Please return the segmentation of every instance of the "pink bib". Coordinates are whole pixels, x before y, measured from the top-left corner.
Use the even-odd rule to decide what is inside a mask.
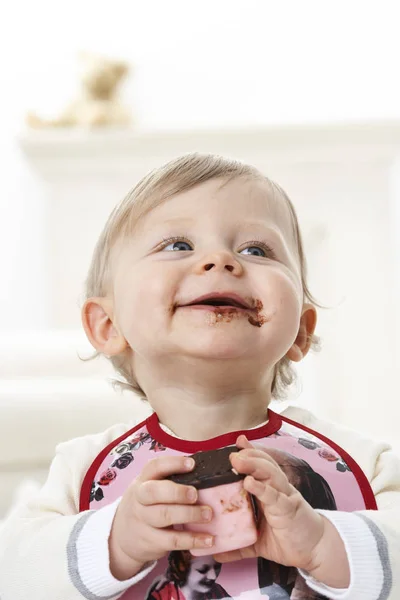
[[[199,451],[215,449],[235,444],[238,435],[243,432],[252,443],[268,448],[291,482],[314,508],[345,511],[354,511],[377,508],[373,492],[367,478],[352,458],[334,443],[320,434],[269,410],[267,424],[256,429],[229,433],[206,441],[196,442],[180,440],[169,435],[160,427],[157,415],[153,415],[103,449],[93,462],[83,481],[80,499],[80,510],[95,510],[112,502],[121,496],[146,463],[160,454],[177,455],[188,455]],[[221,565],[210,556],[193,557],[189,552],[170,552],[169,557],[159,561],[153,571],[144,579],[123,594],[123,600],[187,600],[192,597],[204,599],[227,598],[239,598],[243,600],[281,600],[298,598],[309,599],[326,598],[308,588],[296,569],[276,564],[261,558],[244,560]]]

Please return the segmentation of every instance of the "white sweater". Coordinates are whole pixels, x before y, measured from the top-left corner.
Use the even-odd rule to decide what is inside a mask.
[[[37,495],[9,516],[0,533],[0,600],[99,600],[120,597],[126,589],[145,576],[154,565],[150,565],[133,579],[121,583],[112,576],[109,569],[108,538],[118,501],[96,511],[79,512],[79,499],[83,477],[94,459],[104,447],[134,426],[135,422],[113,426],[103,433],[71,440],[58,446],[46,483]],[[307,411],[296,407],[290,407],[281,414],[328,437],[352,456],[364,472],[374,492],[379,510],[348,513],[337,511],[320,511],[335,524],[345,544],[351,568],[351,584],[347,590],[336,590],[325,586],[303,574],[311,587],[332,600],[400,600],[400,461],[387,444],[374,442],[350,430],[319,419]]]

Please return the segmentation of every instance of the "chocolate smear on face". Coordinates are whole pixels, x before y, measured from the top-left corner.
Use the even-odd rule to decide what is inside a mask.
[[[260,299],[255,299],[248,297],[246,301],[250,307],[251,314],[247,316],[248,321],[252,326],[260,327],[269,320],[266,316],[262,314],[263,305]],[[239,318],[245,315],[234,307],[228,310],[225,306],[223,311],[220,311],[217,307],[209,316],[209,325],[216,325],[222,323],[230,323],[233,318]]]
[[[263,306],[262,301],[258,299],[252,302],[253,306],[254,314],[250,315],[249,314],[248,321],[252,326],[260,327],[268,321],[267,317],[261,313]]]
[[[230,307],[226,305],[221,305],[221,307],[216,306],[214,310],[209,312],[207,315],[208,322],[210,326],[213,326],[225,323],[230,323],[235,318],[241,318],[246,315],[244,312],[236,307]],[[263,305],[261,300],[250,297],[246,297],[246,301],[249,307],[247,311],[247,321],[253,326],[260,327],[268,321],[268,317],[262,314]],[[179,306],[178,303],[173,303],[170,307],[170,313],[174,314],[176,310]]]
[[[232,318],[237,318],[241,316],[241,315],[237,309],[233,307],[228,309],[225,306],[223,312],[217,308],[213,311],[208,314],[208,320],[210,325],[217,325],[223,323],[229,323],[234,319]]]

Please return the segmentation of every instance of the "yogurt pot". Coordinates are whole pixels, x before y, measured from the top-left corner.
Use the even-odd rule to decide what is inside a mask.
[[[191,555],[198,556],[218,553],[245,547],[254,544],[257,539],[257,532],[254,505],[252,497],[243,487],[243,482],[245,475],[237,473],[232,467],[229,457],[231,453],[239,450],[235,445],[220,449],[201,452],[191,455],[195,462],[195,468],[188,473],[174,475],[167,478],[177,483],[195,487],[198,492],[197,504],[206,505],[211,507],[213,514],[212,520],[208,523],[193,523],[178,525],[177,529],[195,532],[203,532],[214,536],[214,545],[209,549],[191,549]]]

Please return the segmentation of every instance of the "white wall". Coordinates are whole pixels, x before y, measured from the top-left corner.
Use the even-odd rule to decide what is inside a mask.
[[[26,160],[15,134],[21,130],[25,111],[35,109],[45,115],[56,114],[76,91],[77,68],[76,57],[79,50],[89,50],[123,58],[134,65],[133,75],[123,90],[125,101],[132,107],[138,130],[176,130],[249,127],[301,123],[332,122],[400,118],[400,86],[397,75],[400,38],[397,34],[397,2],[383,2],[369,3],[353,0],[331,4],[317,0],[294,1],[245,0],[204,0],[200,3],[177,0],[120,1],[115,2],[71,0],[62,6],[49,0],[15,0],[7,5],[0,27],[0,54],[3,92],[0,103],[0,147],[2,192],[0,198],[0,333],[49,328],[48,271],[42,257],[46,251],[46,200],[40,175]],[[339,251],[342,258],[348,253],[363,271],[362,286],[349,275],[335,274],[343,286],[348,285],[350,304],[367,292],[368,265],[362,262],[362,247],[353,247],[352,226],[342,214],[345,229]],[[386,243],[396,238],[400,224],[399,211],[393,210],[393,216],[380,212],[376,203],[366,209],[365,218],[379,226],[379,238]],[[369,187],[369,174],[360,167],[357,189],[367,188],[370,197],[381,194],[379,186]],[[400,280],[400,254],[393,264],[386,263],[379,275],[387,279],[393,265],[393,278]],[[317,180],[311,164],[308,177],[310,188],[327,182],[321,167]],[[351,206],[354,196],[349,192],[348,208],[356,219],[360,205]],[[283,182],[296,191],[296,170]],[[337,317],[347,324],[350,313],[344,307]],[[398,167],[393,178],[393,190],[398,189]],[[349,324],[363,335],[362,324]],[[385,311],[385,322],[396,315]],[[388,221],[392,227],[390,240],[387,234]],[[393,191],[391,201],[395,205],[397,196]],[[364,244],[371,243],[366,232]],[[351,366],[346,377],[351,381]],[[329,201],[336,202],[333,193]]]
[[[28,163],[15,134],[21,130],[25,112],[35,109],[44,115],[55,115],[76,92],[77,69],[76,56],[81,49],[123,58],[134,65],[134,74],[123,89],[125,101],[132,107],[138,130],[180,130],[263,127],[271,125],[400,119],[398,1],[339,0],[333,4],[316,0],[205,0],[198,2],[186,0],[72,0],[62,3],[51,0],[9,0],[1,10],[0,27],[0,177],[0,447],[7,474],[12,472],[15,482],[4,487],[9,490],[32,469],[40,468],[43,478],[57,441],[106,426],[109,412],[115,417],[115,401],[121,414],[131,409],[105,387],[96,388],[100,365],[79,363],[75,356],[76,334],[53,331],[37,337],[35,331],[51,328],[50,274],[43,257],[49,254],[49,202],[55,197],[45,191],[42,175]],[[320,315],[324,349],[320,356],[307,359],[303,368],[307,403],[314,409],[397,443],[399,411],[396,375],[400,370],[398,302],[400,298],[400,243],[393,259],[392,250],[400,228],[400,162],[392,155],[390,161],[359,162],[359,151],[350,144],[345,150],[347,166],[338,157],[316,167],[311,159],[300,167],[274,167],[273,175],[293,192],[295,203],[304,206],[311,198],[325,224],[334,218],[335,226],[323,239],[320,252],[312,260],[313,273],[329,272],[314,292],[323,302],[335,308]],[[16,428],[21,436],[29,440],[37,455],[33,464],[11,462]],[[68,193],[53,214],[68,214]],[[68,386],[63,379],[47,380],[49,373],[63,377],[73,373]],[[120,193],[116,188],[104,202],[116,202]],[[51,423],[51,437],[42,435],[41,426]],[[317,204],[322,190],[326,205]],[[64,308],[57,317],[71,317]],[[33,379],[15,382],[22,374]],[[0,511],[9,501],[2,496]],[[385,302],[380,304],[380,285]]]
[[[399,48],[397,3],[385,1],[379,3],[351,0],[333,3],[305,0],[300,3],[295,0],[203,0],[200,4],[183,0],[119,0],[111,5],[103,0],[71,0],[63,6],[50,0],[37,0],[34,4],[23,0],[8,3],[3,35],[6,49],[6,81],[12,90],[8,102],[16,114],[31,106],[52,110],[74,91],[74,53],[81,49],[94,50],[128,58],[136,65],[136,74],[126,92],[135,107],[140,124],[145,127],[168,128],[210,125],[379,118],[400,116],[399,88],[397,78]]]
[[[26,298],[29,290],[45,284],[44,266],[39,262],[42,224],[42,206],[35,177],[21,156],[15,137],[22,124],[25,111],[35,108],[44,114],[55,114],[76,91],[76,56],[79,50],[91,50],[124,58],[135,65],[134,75],[125,87],[125,99],[132,107],[139,129],[176,129],[282,123],[400,117],[400,88],[397,75],[400,38],[397,34],[397,4],[393,2],[363,2],[355,0],[330,4],[316,0],[276,2],[272,0],[202,0],[201,4],[182,0],[119,0],[115,2],[71,0],[63,4],[45,0],[8,2],[2,14],[0,42],[2,93],[0,105],[0,147],[2,191],[0,198],[0,312],[8,317],[0,320],[0,331],[44,327],[46,320],[46,306]]]

